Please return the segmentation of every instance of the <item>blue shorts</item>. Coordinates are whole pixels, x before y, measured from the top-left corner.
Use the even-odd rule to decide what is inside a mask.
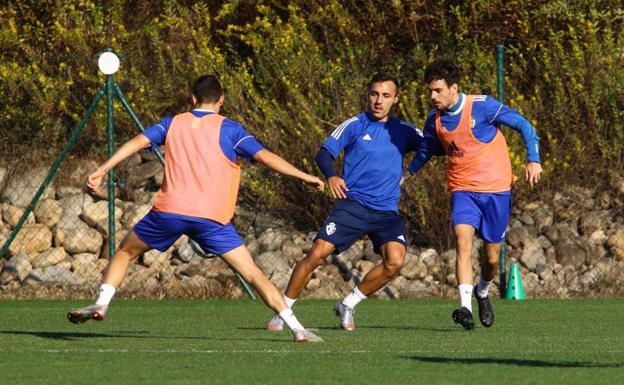
[[[336,252],[339,253],[347,249],[366,234],[371,238],[375,253],[380,253],[381,246],[390,241],[398,242],[406,247],[405,228],[403,220],[398,213],[391,211],[380,211],[368,208],[353,199],[342,199],[337,202],[317,234],[317,238],[333,244],[336,248]]]
[[[136,224],[133,230],[140,239],[142,240],[150,247],[164,252],[182,235],[184,234],[195,240],[206,253],[221,255],[230,251],[244,244],[239,235],[231,224],[224,225],[207,219],[176,214],[158,212],[152,210]]]
[[[451,194],[452,227],[461,224],[466,224],[475,228],[482,239],[489,243],[500,243],[504,238],[507,225],[509,220],[511,207],[511,191],[496,193],[485,193],[461,191],[456,191]]]

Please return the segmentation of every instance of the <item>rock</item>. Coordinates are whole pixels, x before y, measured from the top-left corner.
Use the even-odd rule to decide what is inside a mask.
[[[24,208],[29,204],[50,170],[46,167],[37,167],[23,172],[16,172],[11,175],[1,195],[2,199],[8,201],[11,205]],[[53,183],[50,183],[39,198],[41,200],[54,198],[55,187]]]
[[[442,259],[445,266],[455,266],[456,262],[456,251],[455,249],[451,249],[441,254]]]
[[[317,278],[313,278],[309,280],[305,287],[305,289],[310,291],[318,289],[320,286],[321,280]]]
[[[23,208],[16,207],[10,204],[2,204],[2,217],[4,221],[14,228],[18,223],[25,211]],[[26,219],[25,224],[35,224],[35,218],[34,213],[30,212]]]
[[[191,277],[197,275],[203,275],[206,268],[200,263],[189,263],[189,264],[177,266],[175,269],[175,275],[180,277],[184,276]]]
[[[76,229],[66,230],[62,246],[69,254],[90,253],[100,254],[99,253],[104,241],[102,235],[97,230],[86,227],[86,229]]]
[[[535,223],[535,227],[538,232],[540,232],[552,225],[554,221],[554,217],[553,212],[550,206],[546,205],[542,205],[534,211],[532,215]]]
[[[108,201],[102,200],[91,204],[84,208],[81,218],[91,227],[97,227],[99,226],[106,228],[108,227]],[[121,208],[116,206],[114,211],[116,221],[118,224],[124,214]],[[101,224],[105,224],[103,227]]]
[[[604,245],[608,238],[604,231],[602,230],[598,230],[596,231],[595,231],[590,235],[588,240],[590,244],[597,245]]]
[[[380,262],[381,261],[381,257],[374,250],[373,243],[369,240],[365,241],[364,240],[363,249],[363,259],[376,263]]]
[[[158,174],[159,171],[163,168],[161,164],[158,160],[154,160],[143,163],[139,165],[128,168],[128,175],[127,182],[130,187],[140,187],[144,186],[148,184],[150,178]]]
[[[258,266],[267,276],[271,276],[275,272],[287,272],[290,268],[290,264],[282,257],[281,253],[273,251],[268,251],[258,255],[255,259],[255,261]]]
[[[586,252],[579,244],[572,240],[568,238],[560,239],[555,248],[556,252],[556,256],[557,262],[563,265],[570,265],[576,268],[581,269],[586,261]]]
[[[15,273],[19,281],[24,281],[29,274],[32,269],[32,264],[31,266],[30,260],[27,254],[23,252],[19,252],[11,258],[3,268],[1,272],[8,272]]]
[[[599,211],[595,210],[585,213],[579,217],[579,230],[580,234],[588,235],[603,228],[607,227],[606,225],[609,219],[609,211]]]
[[[175,279],[175,268],[172,266],[165,266],[159,275],[159,278],[161,282],[165,282],[172,279]]]
[[[71,272],[68,268],[56,265],[54,266],[50,266],[38,269],[33,269],[29,274],[28,278],[36,282],[48,284],[67,285],[80,285],[84,284],[84,279]]]
[[[190,262],[194,254],[195,254],[190,243],[187,242],[179,246],[176,251],[176,257],[182,261],[187,263]]]
[[[560,237],[575,238],[579,236],[579,235],[574,226],[570,224],[564,223],[558,223],[546,229],[544,233],[549,240],[554,244],[558,242]]]
[[[37,254],[50,248],[52,244],[52,234],[50,230],[47,226],[39,224],[33,224],[31,225],[24,225],[17,234],[9,247],[9,250],[13,256],[20,251],[22,251],[28,254]]]
[[[164,168],[161,168],[156,174],[153,178],[154,182],[157,186],[161,186],[164,180]]]
[[[150,267],[161,268],[163,265],[168,264],[171,254],[170,250],[163,252],[156,249],[153,249],[142,255],[142,261],[145,266]]]
[[[533,240],[528,242],[523,249],[520,259],[521,263],[530,271],[535,272],[538,266],[544,266],[546,263],[546,257],[544,253],[542,248],[537,240]]]
[[[6,167],[0,166],[0,193],[2,193],[8,179],[8,171]]]
[[[303,257],[303,252],[300,246],[296,245],[292,240],[288,239],[282,243],[281,252],[282,256],[288,263],[292,265]]]
[[[566,265],[562,270],[564,273],[564,281],[568,286],[572,286],[573,281],[577,278],[577,274],[576,269],[575,267],[571,265]]]
[[[528,226],[532,226],[534,225],[534,221],[532,216],[528,213],[524,213],[519,218],[522,223]]]
[[[605,247],[600,244],[590,244],[587,248],[587,261],[589,265],[593,265],[599,260],[604,257],[608,256],[608,250],[604,248]]]
[[[597,269],[593,269],[586,272],[581,276],[580,281],[583,285],[588,286],[589,286],[595,283],[598,279],[598,271]]]
[[[135,204],[140,205],[145,204],[151,206],[157,194],[157,192],[148,191],[140,189],[138,190],[132,190],[130,194],[132,200]]]
[[[437,263],[438,263],[438,254],[436,250],[431,248],[429,248],[420,253],[419,257],[418,258],[428,267],[430,267]]]
[[[58,201],[51,199],[46,199],[38,202],[34,209],[34,214],[38,222],[52,228],[59,222],[62,216],[63,211]]]
[[[506,240],[508,244],[515,248],[521,248],[527,240],[528,241],[531,237],[529,231],[526,226],[520,226],[518,227],[514,227],[507,231],[506,236]]]
[[[356,242],[348,249],[339,254],[338,254],[333,257],[333,261],[341,270],[346,272],[350,270],[358,260],[362,259],[363,255],[364,245],[364,241],[360,240]]]
[[[233,277],[235,273],[229,267],[222,259],[218,258],[210,259],[202,261],[205,268],[202,273],[206,278],[215,278],[220,276],[224,276]]]
[[[337,266],[333,265],[321,265],[316,271],[316,275],[319,276],[326,276],[338,281],[342,281],[343,277],[340,270]]]
[[[428,273],[428,268],[426,264],[421,260],[414,260],[407,263],[402,267],[400,271],[400,275],[410,280],[419,279],[423,279]]]
[[[530,272],[522,277],[522,285],[527,295],[532,296],[540,286],[539,281],[538,274]],[[493,291],[489,296],[495,298]]]
[[[260,244],[254,236],[253,234],[249,234],[244,240],[245,245],[248,249],[251,256],[255,258],[259,253],[260,249]]]
[[[64,164],[65,172],[64,174],[68,176],[67,183],[70,186],[83,190],[87,180],[88,175],[95,171],[99,167],[99,163],[94,160],[81,159],[77,159],[71,162],[67,162]]]
[[[77,195],[71,195],[61,199],[58,201],[63,211],[63,213],[56,227],[64,230],[75,229],[83,229],[89,226],[80,219],[83,209],[93,203],[93,198],[86,194],[82,193]]]
[[[141,165],[143,163],[142,160],[141,155],[137,153],[134,153],[126,158],[120,166],[120,168],[126,171],[131,168],[137,166]]]
[[[274,230],[270,228],[264,232],[258,237],[258,241],[260,245],[260,253],[273,251],[281,249],[282,243],[288,238],[287,234],[283,231],[278,230]]]
[[[359,271],[359,275],[360,277],[364,277],[372,268],[374,268],[376,264],[370,261],[365,260],[361,260],[356,262],[355,266]]]
[[[547,249],[553,247],[553,245],[548,238],[542,235],[540,235],[537,239],[536,241],[539,246],[544,249]]]
[[[545,250],[546,260],[546,265],[550,267],[554,266],[557,262],[556,261],[556,251],[554,247],[555,246],[551,247],[550,247]]]
[[[276,286],[281,294],[285,291],[291,275],[289,272],[274,272],[270,277],[270,281]],[[320,280],[316,279],[313,279],[309,282],[316,281],[320,284]],[[308,286],[307,284],[306,289],[309,290],[314,289]]]
[[[128,228],[132,228],[141,219],[148,214],[151,209],[151,205],[145,204],[139,204],[133,206],[130,210],[124,211],[123,216],[121,220],[124,226]]]
[[[272,230],[278,228],[282,228],[286,227],[283,221],[275,218],[275,217],[270,215],[263,212],[260,212],[255,215],[253,226],[256,234],[261,234],[268,230]],[[260,238],[258,235],[258,239]]]
[[[83,189],[77,187],[71,186],[61,185],[63,186],[58,186],[56,190],[56,196],[59,200],[60,199],[73,195],[78,195],[83,193]]]
[[[31,261],[33,268],[43,268],[49,266],[56,265],[62,262],[67,258],[67,254],[62,247],[57,247],[45,251],[39,254],[34,258]]]
[[[100,269],[97,262],[98,260],[97,255],[88,253],[83,253],[75,255],[71,263],[71,268],[74,273],[75,274],[88,280],[98,280],[100,277]]]
[[[622,261],[624,260],[624,226],[617,229],[607,240],[607,245],[615,259]]]
[[[136,290],[141,290],[143,287],[145,281],[154,276],[158,273],[158,270],[156,269],[145,267],[138,264],[133,264],[131,270],[120,286],[121,289],[126,289],[131,291]]]

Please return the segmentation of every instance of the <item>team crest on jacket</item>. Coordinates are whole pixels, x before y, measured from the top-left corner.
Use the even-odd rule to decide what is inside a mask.
[[[336,224],[333,222],[329,222],[326,226],[326,233],[329,235],[333,234],[336,230]]]

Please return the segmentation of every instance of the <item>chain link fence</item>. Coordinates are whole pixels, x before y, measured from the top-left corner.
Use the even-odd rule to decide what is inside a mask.
[[[0,298],[47,298],[90,297],[96,294],[109,258],[108,209],[107,191],[104,185],[93,194],[86,192],[84,187],[87,175],[98,166],[98,162],[69,159],[59,170],[36,204],[0,261]],[[166,252],[153,250],[139,257],[130,267],[117,295],[121,297],[164,298],[202,298],[215,297],[238,298],[247,296],[239,279],[225,262],[213,255],[202,257],[194,251],[187,237],[183,236]],[[252,205],[238,205],[233,222],[258,265],[280,290],[285,289],[296,261],[303,257],[312,245],[316,232],[296,232],[293,226]],[[127,159],[117,171],[118,181],[115,191],[115,245],[119,244],[126,234],[150,209],[163,177],[163,167],[154,154],[143,152]],[[339,298],[355,285],[381,258],[373,252],[371,242],[364,238],[343,253],[329,257],[327,264],[317,268],[303,295],[309,298]],[[446,281],[455,278],[443,267],[442,260],[453,258],[452,254],[441,256],[433,250],[409,248],[406,265],[400,276],[376,295],[385,298],[424,296],[448,296]],[[48,167],[17,168],[0,167],[0,194],[2,213],[0,225],[0,243],[5,244],[48,172]]]

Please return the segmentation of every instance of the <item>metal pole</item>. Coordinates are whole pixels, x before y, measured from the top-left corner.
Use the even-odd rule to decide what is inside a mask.
[[[145,131],[144,127],[131,107],[128,102],[123,95],[121,90],[116,83],[113,83],[115,93],[118,98],[126,110],[137,127],[143,132]],[[156,148],[154,152],[160,163],[164,165],[164,159],[162,155]]]
[[[505,96],[504,87],[504,45],[498,44],[496,47],[496,65],[497,69],[496,73],[497,87],[497,94],[498,100],[502,103],[504,103]],[[507,282],[506,263],[507,246],[506,239],[503,239],[499,262],[499,294],[500,298],[505,298]]]
[[[60,166],[79,137],[83,129],[95,111],[99,102],[104,96],[106,86],[102,86],[94,98],[82,120],[77,127],[71,134],[68,141],[60,155],[57,158],[51,167],[47,175],[25,210],[23,214],[0,251],[0,258],[4,257],[10,245],[23,225],[38,200],[45,190],[60,167]]]
[[[108,173],[108,179],[107,183],[108,187],[108,226],[109,232],[108,236],[109,248],[109,260],[114,255],[115,251],[115,173],[113,167]],[[113,80],[112,75],[106,75],[107,105],[107,119],[108,123],[107,134],[108,138],[107,143],[108,153],[109,159],[114,153],[114,140],[113,109]]]

